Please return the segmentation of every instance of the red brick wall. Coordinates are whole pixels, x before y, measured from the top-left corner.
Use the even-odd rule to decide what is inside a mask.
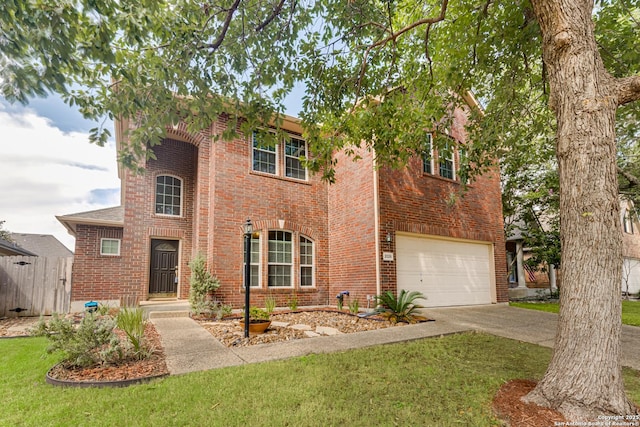
[[[380,237],[383,251],[395,251],[395,232],[400,231],[488,242],[493,242],[496,282],[497,302],[508,302],[508,287],[499,172],[496,168],[480,177],[470,184],[467,192],[461,192],[461,184],[455,181],[423,173],[422,159],[417,157],[409,162],[406,168],[395,170],[385,167],[380,169],[379,189],[380,199]],[[397,286],[396,277],[395,262],[382,262],[382,289],[395,291]],[[466,137],[463,126],[465,119],[464,113],[458,110],[450,134],[457,141],[464,142]],[[386,242],[387,232],[393,236],[391,244]],[[438,169],[436,161],[435,173]]]
[[[265,295],[275,296],[279,306],[285,306],[295,292],[300,305],[326,304],[329,279],[327,215],[327,185],[317,176],[309,175],[307,182],[283,177],[284,164],[283,147],[278,146],[278,160],[281,173],[277,176],[252,171],[252,148],[251,136],[239,138],[233,141],[216,143],[213,148],[212,165],[212,174],[211,223],[209,263],[213,273],[221,280],[221,288],[216,292],[219,298],[235,307],[244,306],[243,275],[244,254],[242,225],[247,218],[251,219],[255,230],[261,232],[262,272],[261,289],[251,288],[251,305],[263,306]],[[268,230],[281,230],[293,233],[296,277],[299,260],[297,246],[298,236],[303,235],[312,240],[315,246],[315,286],[311,288],[300,288],[296,282],[293,288],[268,288],[266,263]],[[221,132],[226,123],[222,121],[217,124],[216,131]]]
[[[145,174],[137,175],[125,169],[123,173],[123,203],[125,207],[125,226],[122,235],[121,257],[104,259],[91,252],[99,249],[98,227],[79,228],[74,269],[74,299],[148,299],[150,244],[152,238],[178,240],[180,244],[179,298],[188,298],[189,262],[197,251],[205,252],[210,270],[222,281],[216,297],[237,308],[244,304],[243,277],[243,223],[249,217],[262,236],[262,287],[252,290],[252,305],[263,306],[265,297],[272,294],[283,307],[295,293],[299,305],[336,304],[336,293],[346,290],[365,307],[367,295],[376,294],[375,210],[375,179],[372,153],[360,150],[361,159],[356,163],[339,152],[335,184],[329,186],[317,176],[310,175],[307,182],[252,171],[251,137],[240,137],[233,141],[213,143],[211,136],[221,132],[226,124],[223,117],[209,131],[189,136],[182,123],[170,131],[174,137],[153,148],[157,160],[148,160]],[[382,168],[379,172],[380,239],[382,251],[394,250],[385,240],[387,232],[418,230],[422,233],[494,242],[499,301],[506,300],[506,275],[499,181],[496,171],[483,177],[473,184],[466,195],[452,204],[447,202],[450,194],[459,191],[459,183],[422,174],[421,160],[415,159],[405,169],[398,171]],[[269,230],[282,230],[294,233],[294,267],[299,265],[297,238],[302,235],[314,241],[315,259],[315,287],[299,288],[297,279],[293,288],[267,288],[267,238]],[[183,213],[177,218],[155,215],[155,179],[158,174],[170,174],[183,179]],[[395,289],[395,264],[382,262],[381,278],[383,289]],[[452,137],[464,140],[459,122],[452,130]],[[279,146],[279,171],[284,169],[283,147]]]
[[[119,295],[122,291],[122,279],[121,275],[123,259],[121,246],[121,256],[100,255],[101,238],[122,239],[122,229],[118,228],[83,225],[78,225],[72,274],[72,280],[71,301],[78,301],[85,302],[93,300],[102,300],[119,299]]]
[[[372,153],[360,148],[356,154],[363,158],[355,162],[343,153],[337,153],[336,182],[329,187],[329,215],[330,243],[329,261],[330,265],[330,305],[336,304],[336,295],[342,291],[350,291],[349,300],[357,299],[362,307],[366,306],[366,295],[376,295],[375,215],[374,192],[374,170]]]
[[[179,240],[180,244],[179,285],[178,296],[185,299],[188,295],[188,263],[193,246],[194,212],[196,197],[196,174],[199,148],[188,142],[167,139],[160,145],[152,147],[157,160],[148,160],[144,174],[138,175],[129,170],[125,170],[125,222],[123,244],[123,296],[134,297],[144,300],[148,298],[150,254],[151,239]],[[170,217],[155,214],[155,182],[157,175],[172,175],[182,179],[182,211],[180,217]]]

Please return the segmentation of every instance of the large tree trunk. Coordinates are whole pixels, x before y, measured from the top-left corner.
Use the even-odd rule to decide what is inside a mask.
[[[544,60],[547,68],[551,94],[551,106],[555,111],[558,125],[557,146],[560,186],[560,207],[563,283],[561,290],[559,322],[553,358],[544,377],[525,400],[558,409],[571,421],[586,420],[596,421],[599,414],[631,414],[637,411],[625,395],[620,363],[622,244],[621,239],[616,162],[615,115],[618,104],[616,82],[605,70],[596,45],[591,17],[593,1],[533,0],[534,9],[542,30]]]

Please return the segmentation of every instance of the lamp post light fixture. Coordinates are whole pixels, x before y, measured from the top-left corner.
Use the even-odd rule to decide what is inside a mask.
[[[244,332],[244,337],[249,339],[249,325],[250,321],[249,316],[250,301],[251,261],[251,239],[253,231],[253,227],[250,219],[247,219],[243,226],[244,236],[245,260],[244,280],[245,294]]]

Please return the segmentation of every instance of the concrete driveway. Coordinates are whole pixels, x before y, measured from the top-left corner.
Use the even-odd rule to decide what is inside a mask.
[[[555,342],[558,314],[512,307],[505,304],[465,307],[431,308],[424,310],[427,314],[438,322],[448,323],[474,330],[480,331],[499,336],[553,348]],[[640,371],[640,327],[623,325],[622,336],[622,364]]]

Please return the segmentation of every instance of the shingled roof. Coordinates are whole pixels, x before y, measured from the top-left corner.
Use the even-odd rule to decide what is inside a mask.
[[[76,229],[78,224],[89,225],[107,226],[112,227],[124,227],[124,207],[122,206],[108,208],[60,216],[55,216],[67,229],[71,235],[76,236]]]
[[[66,257],[73,256],[73,252],[52,235],[46,234],[11,233],[11,237],[15,243],[24,249],[42,257]]]
[[[37,256],[36,254],[29,251],[21,247],[15,243],[0,238],[0,256]]]

